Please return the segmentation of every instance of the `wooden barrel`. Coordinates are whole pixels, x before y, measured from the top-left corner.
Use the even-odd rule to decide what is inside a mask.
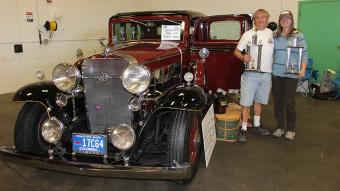
[[[220,140],[229,142],[233,142],[237,141],[239,131],[239,127],[241,115],[241,108],[234,105],[230,106],[228,106],[225,113],[223,114],[215,114],[216,124],[216,136],[217,140]]]

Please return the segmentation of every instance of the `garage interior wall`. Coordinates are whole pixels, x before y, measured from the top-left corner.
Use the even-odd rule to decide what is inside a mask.
[[[52,2],[44,0],[0,0],[0,21],[1,25],[0,40],[0,94],[14,92],[19,88],[31,82],[36,82],[35,72],[40,70],[45,72],[47,81],[51,79],[51,72],[54,66],[62,62],[73,63],[76,61],[76,50],[80,47],[83,51],[85,57],[102,51],[98,39],[102,37],[107,38],[108,19],[113,15],[120,12],[163,10],[192,10],[201,12],[207,15],[212,15],[237,13],[252,13],[259,8],[263,8],[269,11],[272,16],[270,20],[276,22],[279,14],[281,10],[288,9],[292,10],[297,20],[298,0],[258,0],[254,1],[244,0],[212,0],[208,1],[198,0],[142,0],[144,1],[133,0],[48,0]],[[43,26],[46,20],[51,20],[57,17],[57,24],[58,22],[57,31],[51,33],[45,30]],[[23,44],[23,53],[14,53],[14,44]],[[39,40],[39,29],[41,32],[42,39],[48,40],[47,44],[40,45]],[[31,11],[33,22],[27,22],[27,16]]]
[[[31,82],[37,82],[35,75],[36,71],[40,70],[45,72],[47,80],[51,79],[51,72],[54,66],[60,63],[65,62],[73,64],[76,60],[76,49],[81,48],[86,56],[92,55],[101,51],[101,47],[98,41],[99,37],[107,37],[108,20],[115,13],[124,11],[131,11],[131,1],[113,0],[53,0],[49,3],[45,0],[0,0],[0,21],[1,25],[0,34],[0,94],[14,92],[19,88]],[[43,26],[46,20],[53,20],[56,14],[62,17],[58,22],[57,30],[50,36],[50,32],[45,30]],[[23,44],[23,53],[14,53],[14,44]],[[38,30],[42,30],[42,39],[46,39],[50,42],[45,45],[40,45]],[[32,12],[33,16],[33,22],[27,22],[26,16],[26,12]]]

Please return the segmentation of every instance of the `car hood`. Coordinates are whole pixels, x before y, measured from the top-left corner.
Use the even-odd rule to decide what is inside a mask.
[[[143,64],[148,63],[159,60],[165,58],[180,55],[184,50],[184,46],[180,44],[172,43],[165,42],[159,43],[161,42],[135,42],[133,43],[128,43],[121,46],[122,47],[114,48],[112,51],[107,57],[112,58],[123,57],[127,57],[135,59],[135,61],[139,64]],[[101,55],[97,55],[96,58],[102,58],[106,56]]]

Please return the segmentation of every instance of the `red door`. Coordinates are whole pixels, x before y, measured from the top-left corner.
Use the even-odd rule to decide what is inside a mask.
[[[251,19],[249,15],[221,15],[219,16],[211,16],[198,19],[195,24],[194,29],[192,43],[193,43],[192,50],[193,54],[197,54],[201,48],[208,48],[210,52],[208,57],[205,63],[206,83],[209,89],[215,91],[218,87],[224,90],[235,89],[240,89],[240,79],[243,69],[243,63],[236,58],[233,53],[242,34],[247,30],[251,28]]]

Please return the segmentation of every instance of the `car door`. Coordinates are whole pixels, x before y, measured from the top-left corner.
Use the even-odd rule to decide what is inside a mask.
[[[201,48],[205,48],[209,49],[209,55],[205,62],[205,82],[209,89],[213,91],[219,88],[224,90],[235,89],[240,89],[240,77],[244,69],[243,63],[234,56],[233,52],[236,47],[241,36],[245,31],[251,28],[252,24],[251,17],[248,15],[220,15],[216,16],[203,17],[197,20],[194,26],[194,30],[192,38],[192,50],[193,54],[197,53]]]

